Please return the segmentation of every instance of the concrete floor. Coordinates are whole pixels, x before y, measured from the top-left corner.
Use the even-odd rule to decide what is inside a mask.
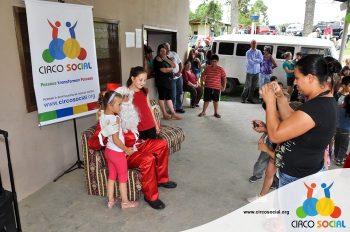
[[[166,208],[160,211],[154,210],[141,200],[139,209],[132,209],[123,211],[117,207],[110,210],[106,208],[106,198],[86,195],[83,170],[77,170],[64,176],[55,183],[51,183],[27,198],[21,201],[19,205],[23,232],[61,232],[80,231],[84,232],[133,231],[181,231],[198,226],[225,215],[246,204],[246,198],[254,195],[260,190],[261,182],[252,184],[248,180],[252,173],[253,164],[258,156],[257,145],[259,135],[252,130],[250,120],[255,119],[264,119],[264,112],[260,105],[244,104],[238,103],[240,99],[236,98],[228,102],[220,102],[221,119],[214,118],[212,104],[209,105],[207,116],[203,118],[196,117],[202,108],[190,109],[188,100],[184,103],[186,112],[183,116],[183,120],[178,121],[172,120],[163,122],[164,124],[180,126],[185,132],[186,138],[181,150],[170,157],[169,162],[170,178],[178,183],[178,187],[172,190],[160,188],[160,199],[165,202]]]

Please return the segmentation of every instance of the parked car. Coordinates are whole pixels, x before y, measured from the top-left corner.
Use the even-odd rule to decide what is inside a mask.
[[[275,35],[278,33],[278,29],[277,26],[271,25],[269,25],[270,33],[270,34]]]
[[[265,25],[260,25],[256,26],[256,29],[255,34],[270,34],[270,30],[269,26]],[[248,34],[252,33],[251,32],[251,27],[248,31]]]
[[[290,24],[286,29],[286,34],[298,36],[302,36],[303,26],[304,25],[298,24]]]
[[[338,21],[320,21],[313,27],[313,31],[316,31],[318,28],[321,32],[322,35],[324,32],[324,30],[328,23],[332,27],[333,31],[333,37],[335,37],[337,39],[341,38],[343,31],[344,26],[342,22]]]

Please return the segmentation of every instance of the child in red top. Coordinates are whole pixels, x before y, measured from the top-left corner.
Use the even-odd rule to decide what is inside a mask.
[[[204,94],[204,99],[203,97],[204,102],[203,109],[201,113],[197,116],[201,117],[206,115],[206,111],[210,101],[213,100],[214,112],[214,116],[218,118],[221,118],[221,116],[218,112],[218,104],[220,96],[221,91],[225,91],[227,79],[226,78],[226,74],[224,70],[221,66],[218,65],[219,59],[218,55],[215,54],[211,56],[211,65],[206,66],[206,67],[201,77],[205,83]]]
[[[128,86],[130,90],[134,91],[134,95],[133,104],[137,109],[139,113],[140,121],[138,125],[139,138],[144,140],[149,139],[156,139],[157,135],[160,131],[160,128],[153,112],[148,96],[148,89],[144,87],[146,83],[147,79],[147,72],[141,67],[135,67],[131,69],[130,77],[127,82],[127,86]]]

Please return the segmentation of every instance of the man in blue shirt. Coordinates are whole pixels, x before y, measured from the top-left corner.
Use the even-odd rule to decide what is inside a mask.
[[[246,71],[247,69],[246,79],[244,87],[244,89],[241,96],[242,100],[241,102],[243,103],[247,102],[252,103],[257,103],[253,101],[254,96],[254,92],[257,85],[258,80],[260,71],[260,66],[263,60],[263,56],[260,50],[257,49],[257,44],[256,40],[252,40],[251,43],[251,47],[246,53],[246,58],[247,62]]]

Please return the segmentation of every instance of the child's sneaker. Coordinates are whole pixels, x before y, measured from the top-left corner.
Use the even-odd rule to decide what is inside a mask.
[[[262,177],[257,177],[254,175],[250,177],[249,180],[251,183],[255,183],[257,181],[262,179]]]

